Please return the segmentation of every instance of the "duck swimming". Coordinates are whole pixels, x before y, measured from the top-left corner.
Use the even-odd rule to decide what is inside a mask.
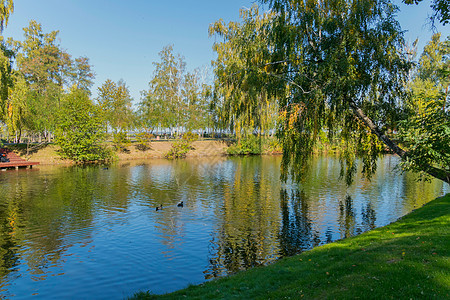
[[[178,203],[177,206],[178,207],[183,207],[184,205],[183,201],[182,201]]]
[[[158,211],[163,209],[163,205],[161,204],[159,204],[161,205],[156,207],[156,211]]]

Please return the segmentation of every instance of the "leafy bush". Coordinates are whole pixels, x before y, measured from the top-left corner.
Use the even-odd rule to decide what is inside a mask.
[[[170,159],[185,158],[188,152],[193,148],[191,144],[193,141],[197,140],[197,135],[194,134],[190,132],[188,132],[183,135],[182,139],[177,141],[172,144],[172,148],[165,154],[165,158]]]
[[[261,154],[262,145],[261,144],[261,140],[258,136],[250,135],[240,140],[235,144],[229,147],[228,146],[227,153],[230,155],[257,155]]]
[[[272,138],[268,140],[267,140],[265,144],[265,148],[267,152],[272,153],[281,153],[282,151],[282,146],[278,139],[276,138]]]
[[[136,149],[141,151],[145,151],[151,148],[150,146],[151,140],[154,137],[153,134],[147,133],[143,132],[145,133],[140,133],[136,135],[137,140],[137,144],[135,145]]]
[[[113,134],[113,144],[116,151],[127,152],[128,150],[127,148],[130,143],[130,142],[127,138],[127,137],[126,133],[122,132],[118,132],[118,133]]]
[[[191,148],[191,146],[189,142],[182,140],[178,140],[172,144],[172,148],[165,154],[165,158],[170,159],[185,158],[187,154]]]

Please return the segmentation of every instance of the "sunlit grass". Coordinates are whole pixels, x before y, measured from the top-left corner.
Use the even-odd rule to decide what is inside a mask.
[[[394,223],[361,235],[316,248],[293,257],[285,258],[269,266],[255,268],[235,275],[194,286],[167,295],[152,295],[150,286],[148,292],[142,292],[135,295],[135,299],[150,299],[163,298],[176,299],[180,298],[197,299],[228,299],[232,298],[253,299],[279,299],[283,298],[306,299],[450,299],[450,194],[431,202]]]

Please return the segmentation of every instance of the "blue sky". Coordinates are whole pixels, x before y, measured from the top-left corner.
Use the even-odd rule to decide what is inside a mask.
[[[4,32],[5,36],[21,40],[23,35],[22,28],[28,26],[29,21],[33,19],[42,24],[44,32],[59,30],[60,43],[73,57],[88,56],[97,75],[92,93],[95,97],[97,88],[107,79],[118,80],[124,78],[136,103],[140,100],[140,91],[146,90],[154,69],[152,63],[159,60],[158,53],[165,45],[173,44],[175,52],[182,54],[185,58],[189,70],[199,67],[209,67],[214,55],[212,49],[213,39],[208,37],[208,25],[221,18],[228,22],[239,20],[239,9],[251,6],[254,1],[238,0],[168,0],[164,1],[148,0],[89,0],[15,0],[15,13],[10,18],[9,24]],[[400,5],[399,19],[403,29],[408,31],[405,37],[411,42],[419,38],[419,54],[432,33],[426,25],[426,19],[429,12],[429,0],[425,0],[423,4],[416,6]],[[450,35],[450,25],[437,27],[445,37]]]

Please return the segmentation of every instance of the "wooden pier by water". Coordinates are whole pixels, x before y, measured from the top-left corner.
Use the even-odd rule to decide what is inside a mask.
[[[28,168],[26,167],[32,168],[33,165],[37,165],[40,163],[38,162],[33,162],[27,161],[8,149],[2,148],[1,150],[0,148],[0,153],[4,153],[9,160],[9,162],[0,162],[0,169],[14,168],[18,169],[19,168]]]

